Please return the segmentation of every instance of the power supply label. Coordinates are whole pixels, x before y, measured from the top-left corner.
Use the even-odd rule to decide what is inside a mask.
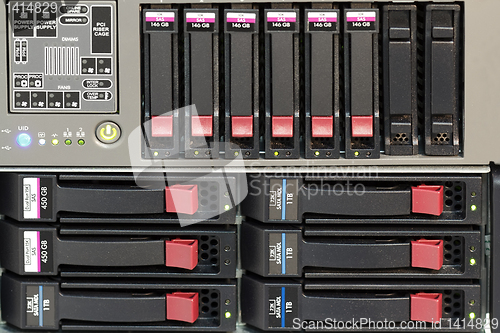
[[[226,31],[231,32],[256,32],[257,24],[256,26],[257,15],[256,13],[242,12],[227,12],[226,19]]]
[[[269,319],[268,324],[269,328],[289,328],[293,326],[293,319],[298,317],[298,296],[296,288],[286,287],[269,287]]]
[[[23,249],[24,271],[28,273],[53,272],[53,241],[51,232],[37,231],[25,231],[23,235]]]
[[[176,11],[146,11],[144,15],[144,30],[147,32],[161,31],[166,32],[172,32],[177,30],[175,27],[176,15]]]
[[[297,238],[297,234],[293,233],[270,233],[268,239],[268,261],[269,275],[298,275],[298,257]]]
[[[203,31],[214,32],[215,30],[216,14],[212,12],[187,12],[186,17],[187,31]]]
[[[287,12],[267,12],[266,22],[267,26],[267,31],[296,31],[297,19],[297,12],[293,11]]]
[[[35,327],[51,327],[55,326],[55,288],[50,286],[38,286],[26,286],[26,326]]]
[[[91,31],[92,35],[91,40],[91,54],[112,54],[112,10],[111,6],[91,6],[91,23],[92,21]]]
[[[269,220],[298,220],[298,179],[270,179],[269,200]]]
[[[9,3],[9,9],[13,14],[13,33],[14,37],[34,37],[35,25],[34,14],[35,12],[32,7],[31,10],[28,10],[29,3],[23,3],[16,2],[14,3]]]
[[[324,11],[320,12],[316,11],[307,11],[307,25],[308,31],[313,32],[338,32],[338,11]]]
[[[58,13],[54,10],[49,10],[45,8],[43,10],[36,14],[36,31],[37,37],[57,37],[57,26],[58,28],[56,13]]]
[[[22,200],[23,204],[23,219],[52,219],[52,179],[48,178],[24,178],[23,181]]]
[[[378,12],[373,10],[374,11],[350,11],[346,12],[346,31],[369,31],[376,32],[378,28],[377,23],[377,16]]]

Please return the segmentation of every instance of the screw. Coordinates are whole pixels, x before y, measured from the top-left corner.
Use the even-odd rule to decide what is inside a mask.
[[[228,259],[227,258],[224,262],[224,263],[226,266],[230,265],[231,261]]]
[[[229,252],[227,251],[231,251],[229,250],[231,249],[230,246],[225,246],[224,249],[224,251]]]
[[[231,301],[228,299],[226,299],[224,303],[226,306],[231,304]]]

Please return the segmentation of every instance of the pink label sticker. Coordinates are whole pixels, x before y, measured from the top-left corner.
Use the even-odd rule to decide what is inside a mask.
[[[296,22],[296,12],[268,12],[267,15],[267,22]]]

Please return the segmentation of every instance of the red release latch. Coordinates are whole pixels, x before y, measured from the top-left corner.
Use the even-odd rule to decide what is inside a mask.
[[[351,116],[352,130],[352,134],[351,132],[352,137],[373,137],[373,116]]]
[[[232,116],[231,119],[231,125],[232,137],[253,137],[253,116]]]
[[[197,185],[185,185],[178,184],[174,185],[165,187],[166,212],[180,213],[193,215],[198,209],[198,198]]]
[[[272,119],[272,136],[275,137],[293,137],[293,123],[294,121],[293,116],[273,116]]]
[[[175,292],[171,294],[166,294],[166,320],[173,320],[194,323],[197,319],[199,315],[199,297],[198,293],[179,292]]]
[[[410,295],[411,307],[411,320],[417,321],[432,322],[439,322],[442,317],[442,294],[434,293],[419,293]]]
[[[416,187],[412,187],[412,212],[433,215],[438,216],[442,214],[443,208],[443,186],[433,185],[420,185]]]
[[[198,262],[198,240],[182,239],[175,239],[171,240],[165,240],[165,247],[166,259],[165,263],[167,267],[177,267],[186,269],[191,270],[197,266]]]
[[[412,257],[411,266],[414,267],[427,268],[429,269],[440,270],[443,264],[443,240],[431,240],[421,239],[419,240],[411,242],[412,251],[411,253]]]
[[[201,137],[201,136],[205,137],[209,137],[213,136],[213,119],[211,115],[207,116],[192,116],[191,119],[191,134],[192,136]]]
[[[311,120],[312,137],[333,137],[333,116],[313,116],[312,115]]]
[[[151,120],[151,126],[152,136],[155,137],[172,137],[173,135],[173,116],[171,115],[169,116],[153,116]]]

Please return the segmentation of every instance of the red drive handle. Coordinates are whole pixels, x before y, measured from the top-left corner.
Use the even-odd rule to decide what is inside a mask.
[[[165,265],[169,267],[175,267],[187,269],[192,270],[197,266],[198,262],[198,240],[184,239],[175,239],[171,240],[165,240]]]
[[[184,321],[182,322],[194,323],[197,319],[199,315],[199,294],[194,292],[175,292],[171,294],[166,294],[166,319],[169,320]]]

